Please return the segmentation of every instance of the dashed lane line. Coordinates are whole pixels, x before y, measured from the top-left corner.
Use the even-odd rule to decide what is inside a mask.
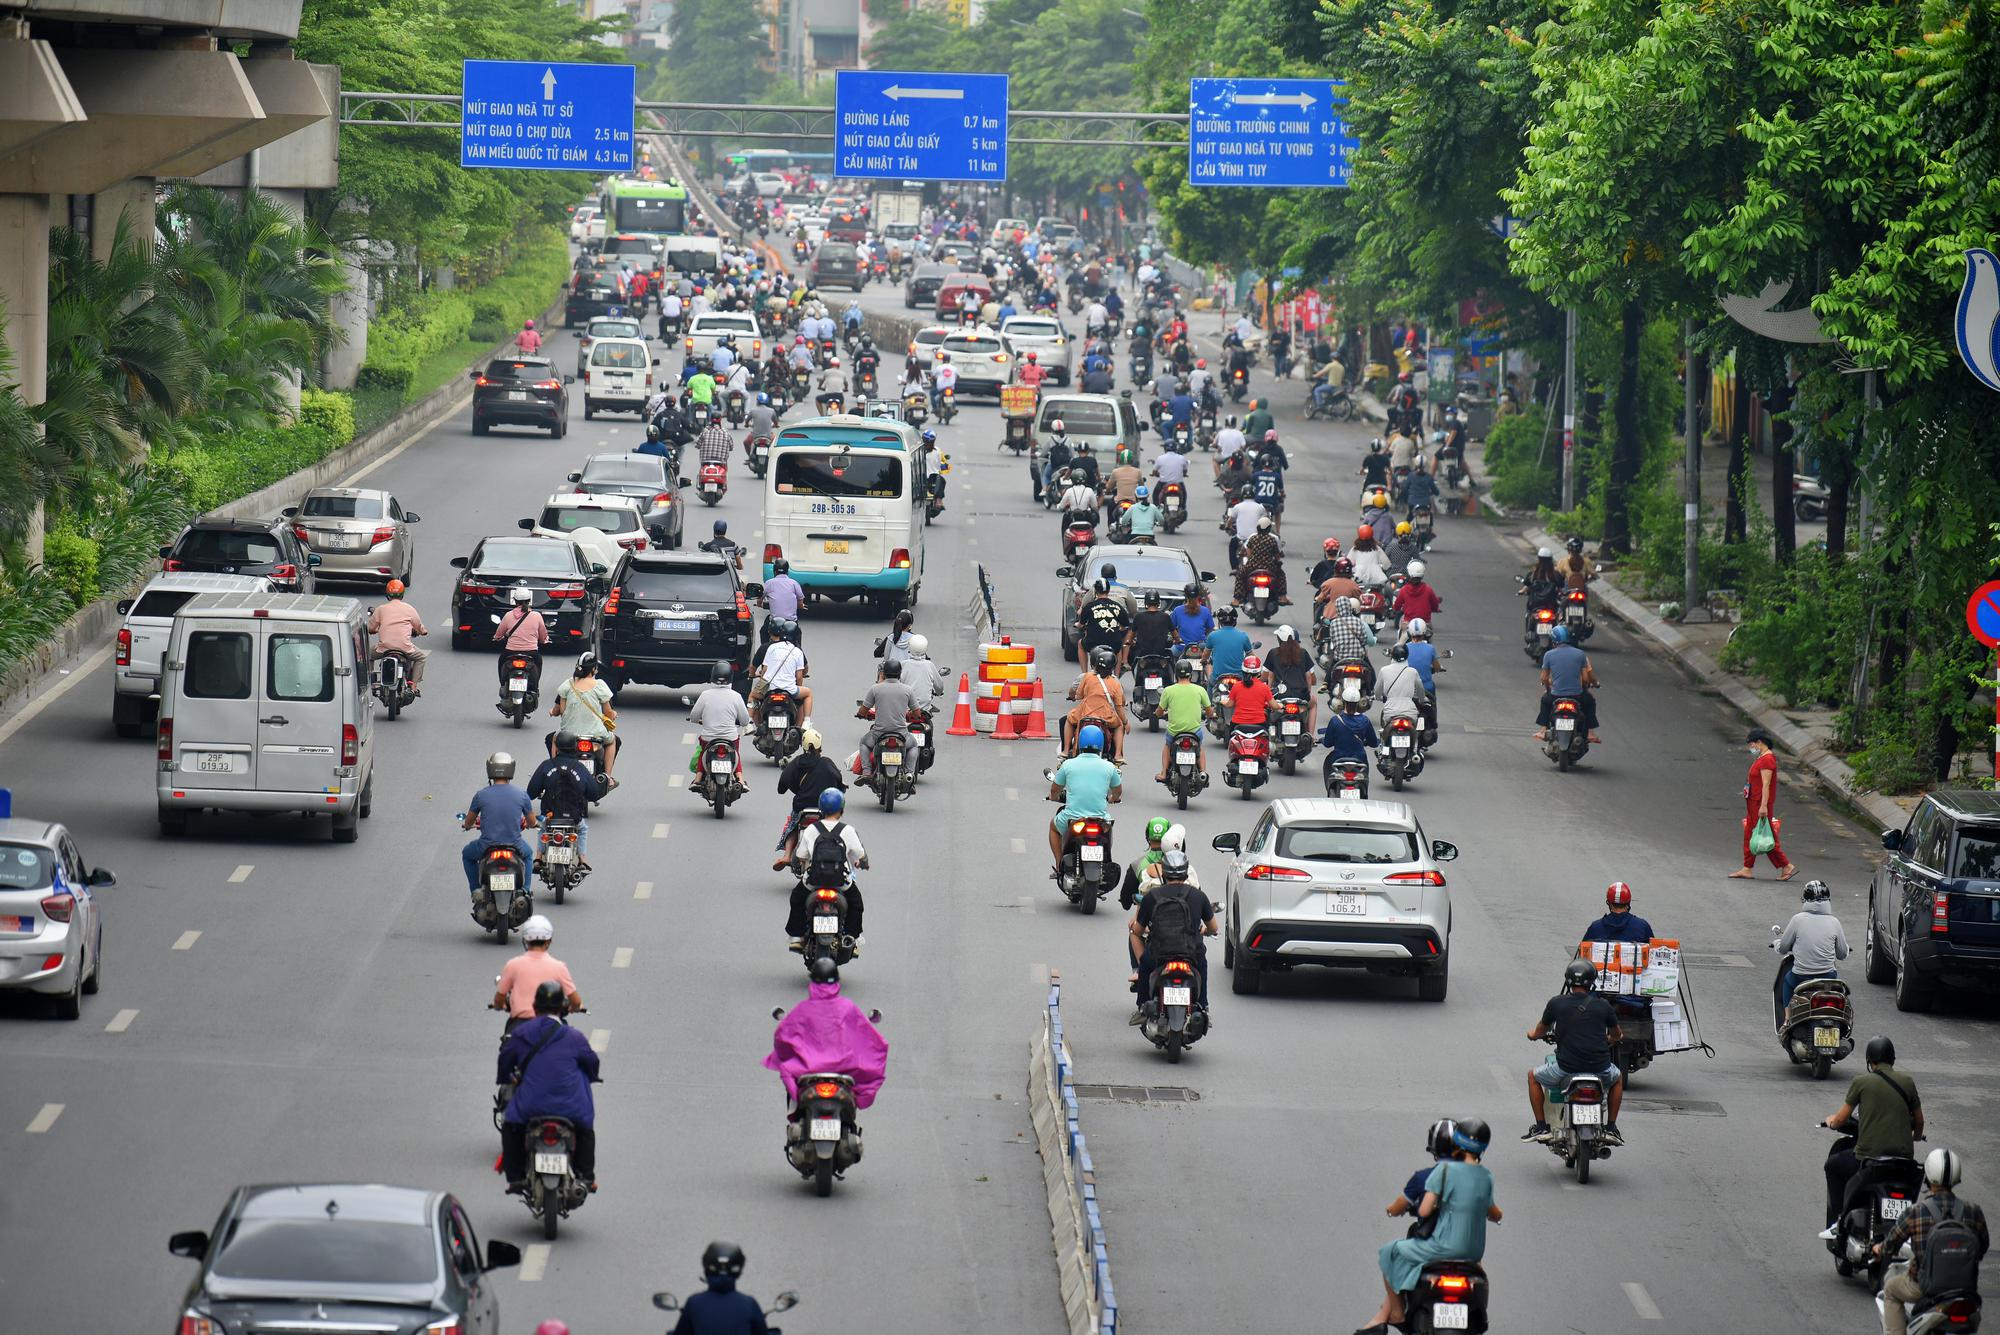
[[[183,931],[173,944],[172,949],[176,951],[185,951],[190,950],[203,934],[197,930]]]
[[[598,1028],[591,1031],[589,1037],[589,1042],[594,1051],[600,1054],[604,1053],[608,1048],[611,1032],[608,1028]]]
[[[522,1259],[519,1269],[519,1279],[525,1283],[540,1282],[544,1277],[552,1250],[549,1243],[535,1243],[522,1248]]]
[[[136,1009],[127,1008],[119,1010],[105,1027],[105,1031],[109,1033],[122,1033],[127,1031],[140,1012]]]
[[[676,773],[669,776],[668,785],[671,788],[680,788],[684,786],[685,775]]]
[[[1015,787],[1010,786],[1003,789],[1006,801],[1019,801],[1019,790]]]
[[[664,840],[669,836],[669,822],[656,822],[653,827],[651,837],[655,839]]]
[[[1009,840],[1010,847],[1010,851],[1015,854],[1026,854],[1026,842],[1024,838],[1018,837],[1014,837]]]
[[[633,898],[637,900],[648,900],[652,897],[654,886],[651,881],[640,881],[636,883]]]
[[[1642,1284],[1635,1282],[1623,1282],[1621,1286],[1639,1319],[1655,1321],[1662,1319],[1662,1312]]]
[[[254,871],[254,864],[243,864],[236,867],[228,878],[229,883],[238,884],[246,882]]]
[[[616,969],[624,969],[630,966],[634,951],[632,947],[619,947],[614,949],[612,961],[612,967]]]
[[[1036,913],[1036,900],[1030,896],[1021,896],[1016,900],[1022,912],[1032,915]]]
[[[44,1105],[25,1128],[27,1134],[45,1134],[55,1123],[64,1110],[66,1105],[59,1103],[49,1103]]]

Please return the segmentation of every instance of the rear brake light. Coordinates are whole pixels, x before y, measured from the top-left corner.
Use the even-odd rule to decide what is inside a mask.
[[[581,599],[585,591],[581,586],[571,586],[569,587],[556,587],[548,590],[548,596],[553,600],[568,600]]]
[[[1602,1102],[1602,1091],[1600,1086],[1594,1083],[1574,1085],[1567,1094],[1571,1103],[1590,1105]]]
[[[1407,717],[1400,716],[1391,720],[1391,730],[1397,732],[1412,732],[1414,726],[1413,721]]]
[[[1940,890],[1934,892],[1932,918],[1930,930],[1934,935],[1949,932],[1949,896],[1947,892]]]
[[[158,720],[157,729],[157,759],[164,763],[171,763],[173,756],[173,717],[162,714]]]
[[[668,492],[660,492],[653,496],[651,504],[655,507],[663,507],[670,506],[673,500],[672,494]]]
[[[128,628],[122,628],[117,632],[116,643],[115,665],[120,666],[129,666],[131,661],[132,633]]]
[[[297,579],[297,567],[292,563],[281,563],[272,570],[270,577],[273,581],[292,581]]]
[[[897,569],[910,569],[912,564],[910,553],[907,549],[898,548],[892,551],[889,563],[890,568]]]
[[[1587,594],[1582,590],[1572,590],[1567,595],[1568,600],[1572,602],[1584,602],[1587,598]]]
[[[1542,621],[1549,621],[1554,619],[1554,609],[1545,608],[1535,610],[1535,615],[1537,620]]]
[[[1811,1004],[1813,1009],[1847,1010],[1847,999],[1839,993],[1822,992],[1814,996]]]
[[[377,528],[374,532],[371,539],[371,545],[377,545],[393,541],[397,535],[394,526],[383,526]]]
[[[476,387],[483,387],[492,383],[486,376],[482,375],[476,379],[475,383]]]
[[[1900,1200],[1908,1199],[1907,1193],[1903,1191],[1891,1188],[1884,1193],[1890,1198]]]
[[[837,897],[837,891],[830,888],[822,888],[815,892],[816,899],[831,901]]]
[[[1392,873],[1383,877],[1384,884],[1418,884],[1432,886],[1442,886],[1447,884],[1442,873],[1434,869],[1420,871]]]
[[[735,594],[735,608],[738,619],[747,621],[753,617],[745,594],[740,591]]]
[[[1269,573],[1260,571],[1252,575],[1252,583],[1261,586],[1268,586],[1271,582],[1271,577]]]
[[[625,550],[645,550],[648,540],[642,535],[628,535],[615,539],[616,545]]]
[[[1246,870],[1243,874],[1245,880],[1271,881],[1278,880],[1311,880],[1311,874],[1301,869],[1275,866],[1268,864],[1255,864]]]
[[[169,558],[164,561],[163,569],[168,572],[173,572],[180,571],[184,568],[182,562],[177,559]]]
[[[455,1316],[427,1325],[424,1329],[425,1335],[465,1335],[466,1327],[460,1317]]]
[[[541,1124],[539,1132],[541,1143],[548,1145],[559,1144],[561,1137],[561,1127],[552,1120]]]
[[[561,384],[560,380],[551,379],[535,383],[535,388],[547,390],[556,390],[561,388]],[[586,382],[588,382],[588,373],[586,373]]]
[[[462,593],[468,595],[482,595],[487,596],[496,595],[499,590],[494,586],[471,585],[465,585],[460,588]]]
[[[293,530],[295,537],[302,543],[310,543],[310,534],[304,525],[294,525]]]
[[[1472,1289],[1472,1281],[1469,1276],[1457,1274],[1445,1274],[1434,1277],[1433,1288],[1441,1294],[1449,1294],[1462,1295]]]
[[[824,1098],[838,1097],[841,1091],[841,1087],[837,1082],[826,1081],[815,1083],[813,1090],[814,1095]]]
[[[68,923],[71,919],[75,901],[72,895],[66,893],[47,896],[40,901],[40,908],[45,917],[54,922]]]
[[[615,615],[619,612],[622,595],[622,588],[614,587],[609,592],[603,609],[604,615]]]
[[[358,764],[358,730],[354,724],[342,724],[340,763],[344,766],[353,766]]]
[[[183,1313],[179,1326],[178,1335],[221,1335],[221,1329],[210,1318],[193,1312]]]

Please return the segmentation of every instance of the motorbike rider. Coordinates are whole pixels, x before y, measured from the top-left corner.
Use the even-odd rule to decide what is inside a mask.
[[[772,563],[772,576],[763,582],[763,591],[760,601],[767,611],[763,629],[764,638],[768,640],[771,623],[775,620],[792,621],[795,642],[800,642],[798,620],[804,604],[804,588],[790,573],[789,560],[779,556]]]
[[[1041,366],[1037,352],[1031,351],[1025,355],[1025,360],[1017,370],[1017,383],[1039,390],[1048,379],[1051,373],[1049,369]]]
[[[600,1058],[583,1033],[563,1022],[567,1002],[562,982],[553,979],[540,982],[533,996],[534,1017],[514,1029],[500,1047],[495,1084],[515,1087],[501,1118],[502,1162],[509,1194],[523,1194],[527,1167],[526,1131],[528,1122],[545,1117],[559,1117],[571,1123],[575,1137],[574,1169],[589,1191],[596,1192],[595,1163],[594,1105],[589,1085],[600,1081]]]
[[[1043,464],[1036,499],[1041,500],[1041,489],[1052,489],[1057,471],[1068,467],[1074,454],[1062,419],[1058,418],[1050,423],[1050,437],[1042,449]]]
[[[1377,685],[1383,722],[1400,715],[1420,720],[1425,718],[1430,696],[1421,674],[1407,662],[1407,648],[1401,644],[1394,644],[1388,650],[1390,661],[1380,672]]]
[[[1306,709],[1304,732],[1309,736],[1316,731],[1316,675],[1312,658],[1298,638],[1296,630],[1288,624],[1280,624],[1274,631],[1275,644],[1266,661],[1266,666],[1271,676],[1275,693],[1281,698],[1293,698],[1304,702]]]
[[[1253,648],[1250,637],[1238,627],[1238,615],[1235,607],[1224,607],[1219,614],[1220,625],[1207,636],[1205,644],[1210,670],[1210,682],[1218,681],[1226,675],[1242,675],[1245,658]]]
[[[1343,393],[1347,370],[1345,364],[1331,354],[1331,349],[1316,347],[1310,368],[1311,400],[1316,411],[1325,411]],[[1323,359],[1316,354],[1323,349],[1329,354]]]
[[[844,410],[845,398],[849,390],[848,376],[841,368],[838,356],[828,357],[826,370],[820,375],[816,403],[823,414],[839,414]]]
[[[892,735],[908,744],[907,715],[917,702],[910,686],[902,680],[904,663],[900,658],[885,660],[881,668],[881,679],[869,688],[857,712],[857,717],[871,720],[863,739],[860,755],[863,776],[874,774],[874,758],[883,740]]]
[[[760,438],[768,441],[774,436],[778,419],[775,410],[771,407],[769,393],[759,391],[747,413],[747,426],[744,444],[746,459],[751,455],[751,442]]]
[[[1119,900],[1121,908],[1132,910],[1143,896],[1142,884],[1155,877],[1157,865],[1162,857],[1162,841],[1174,823],[1163,816],[1149,819],[1145,828],[1146,848],[1127,866],[1121,882]],[[1128,984],[1136,984],[1139,955],[1138,942],[1128,936],[1128,957],[1134,971],[1128,978]]]
[[[727,467],[732,450],[732,441],[724,417],[717,415],[712,417],[695,439],[699,463],[704,466],[717,465],[723,469],[726,483]]]
[[[842,786],[828,786],[817,795],[817,819],[801,818],[791,865],[799,875],[791,893],[786,930],[792,949],[801,949],[806,931],[809,890],[832,886],[844,891],[848,909],[847,926],[853,936],[856,953],[866,940],[862,935],[865,907],[855,871],[869,868],[865,849],[855,828],[844,820],[845,794]]]
[[[1407,515],[1413,516],[1418,510],[1434,508],[1438,492],[1435,476],[1419,454],[1417,462],[1405,484],[1401,498]]]
[[[1143,482],[1135,487],[1133,504],[1121,518],[1126,531],[1126,540],[1136,545],[1152,545],[1164,512],[1154,503],[1151,491]]]
[[[742,767],[741,742],[744,730],[752,726],[752,719],[744,697],[734,688],[735,668],[726,660],[717,660],[711,668],[709,685],[696,697],[689,711],[689,719],[697,725],[696,748],[689,762],[690,774],[701,775],[701,758],[709,743],[723,741],[731,743],[739,779]]]
[[[883,659],[884,663],[900,660],[907,657],[909,646],[915,634],[913,627],[914,613],[910,608],[902,608],[895,613],[890,631],[887,635],[878,638],[874,647],[874,656]],[[878,668],[877,681],[883,678]]]
[[[1318,616],[1325,618],[1332,617],[1337,599],[1346,598],[1358,601],[1363,591],[1362,586],[1353,578],[1354,566],[1352,559],[1343,554],[1331,560],[1329,573],[1317,581],[1315,598]]]
[[[725,557],[733,562],[737,569],[742,569],[744,548],[728,536],[728,522],[719,518],[712,522],[712,538],[698,544],[698,549]]]
[[[1359,701],[1337,703],[1320,738],[1327,751],[1323,766],[1323,782],[1329,797],[1335,792],[1335,762],[1345,760],[1359,762],[1362,766],[1360,777],[1361,796],[1366,799],[1368,784],[1368,763],[1373,752],[1380,744],[1380,739],[1366,710]]]
[[[516,586],[510,593],[510,609],[500,617],[491,638],[501,643],[504,652],[498,662],[499,675],[503,681],[509,674],[508,655],[519,654],[528,656],[530,666],[530,678],[538,694],[541,675],[543,650],[551,638],[545,619],[532,606],[533,592],[525,586]]]
[[[1364,490],[1371,492],[1386,489],[1390,481],[1391,461],[1382,439],[1378,437],[1370,441],[1368,454],[1364,458],[1360,469]]]
[[[1849,947],[1844,928],[1832,911],[1829,886],[1822,880],[1814,879],[1807,882],[1802,894],[1802,907],[1791,919],[1773,946],[1781,956],[1790,955],[1791,961],[1779,981],[1780,995],[1779,999],[1780,1015],[1787,1008],[1797,987],[1808,980],[1838,978],[1838,961],[1848,957]]]
[[[494,752],[484,762],[488,784],[473,795],[462,818],[462,829],[479,833],[462,847],[462,862],[469,893],[478,892],[478,867],[487,847],[508,846],[517,850],[524,877],[520,893],[529,893],[532,879],[532,852],[522,832],[533,824],[533,804],[526,792],[512,783],[517,768],[514,758],[506,752]]]
[[[599,679],[599,662],[595,653],[587,651],[579,656],[571,676],[557,688],[550,715],[560,717],[558,728],[547,736],[548,755],[556,755],[556,737],[561,731],[596,742],[604,754],[604,787],[607,792],[620,784],[612,774],[621,743],[613,734],[616,718],[610,687]]]
[[[1097,519],[1098,494],[1094,486],[1079,475],[1073,462],[1070,473],[1071,483],[1060,496],[1057,507],[1059,518],[1059,535],[1065,534],[1070,524],[1087,522],[1095,526]]]
[[[1389,493],[1384,489],[1378,489],[1368,495],[1364,502],[1360,516],[1360,523],[1370,528],[1372,537],[1378,542],[1392,532],[1396,521]]]
[[[523,923],[520,931],[523,953],[506,962],[499,975],[489,1009],[507,1011],[509,1015],[505,1032],[511,1034],[518,1026],[534,1017],[536,996],[543,983],[553,982],[559,986],[569,1012],[581,1012],[586,1009],[566,965],[551,954],[553,925],[545,915],[535,913]]]
[[[710,369],[709,360],[705,357],[696,357],[689,360],[684,369],[688,373],[685,382],[686,396],[691,414],[696,405],[707,405],[713,417],[714,401],[718,385]]]
[[[1534,1121],[1522,1140],[1546,1141],[1551,1132],[1545,1117],[1545,1090],[1563,1090],[1568,1075],[1600,1075],[1609,1089],[1607,1120],[1603,1130],[1606,1143],[1615,1146],[1624,1143],[1616,1123],[1624,1092],[1624,1075],[1612,1060],[1610,1047],[1624,1036],[1615,1010],[1609,999],[1595,991],[1596,967],[1587,959],[1573,958],[1565,966],[1562,992],[1548,1002],[1537,1025],[1527,1033],[1530,1039],[1538,1041],[1554,1032],[1555,1051],[1529,1074],[1529,1095]]]
[[[1087,662],[1095,662],[1097,649],[1112,650],[1113,671],[1122,671],[1125,666],[1124,653],[1135,618],[1127,611],[1125,600],[1115,593],[1108,578],[1102,575],[1093,582],[1091,594],[1078,611],[1074,637]]]
[[[1171,616],[1164,610],[1162,598],[1157,590],[1149,590],[1144,594],[1142,609],[1132,618],[1131,626],[1122,649],[1124,663],[1134,668],[1144,659],[1167,659],[1172,656],[1175,643],[1175,630]]]
[[[1208,963],[1202,938],[1220,934],[1214,906],[1203,891],[1189,884],[1190,864],[1184,850],[1164,851],[1159,862],[1160,882],[1142,898],[1128,928],[1132,947],[1137,951],[1137,979],[1134,986],[1138,1004],[1128,1024],[1143,1024],[1151,998],[1152,976],[1157,966],[1169,958],[1190,958],[1196,965],[1201,982],[1196,1005],[1205,1012],[1208,1008]]]
[[[1207,636],[1216,629],[1216,618],[1207,603],[1203,586],[1195,582],[1189,582],[1183,588],[1183,602],[1175,607],[1169,614],[1174,624],[1176,637],[1176,652],[1185,658],[1199,659],[1205,657]]]
[[[1648,921],[1632,912],[1633,892],[1628,883],[1619,880],[1608,887],[1605,896],[1606,912],[1588,926],[1579,940],[1586,942],[1596,941],[1646,943],[1654,938],[1653,927]]]
[[[1057,865],[1051,872],[1051,879],[1057,879],[1065,840],[1071,821],[1094,817],[1105,819],[1109,818],[1108,805],[1121,801],[1121,779],[1117,767],[1103,756],[1106,740],[1103,729],[1095,723],[1087,723],[1076,730],[1075,752],[1054,771],[1049,797],[1062,803],[1048,830],[1052,857]]]
[[[526,788],[528,796],[540,802],[542,820],[558,819],[576,822],[578,832],[577,847],[579,872],[586,875],[591,869],[586,857],[588,829],[587,814],[589,801],[597,793],[597,779],[590,766],[579,758],[579,739],[575,734],[559,730],[555,739],[556,754],[540,763],[530,778]]]
[[[1155,777],[1155,782],[1165,782],[1167,769],[1171,765],[1174,739],[1179,736],[1198,735],[1211,708],[1211,700],[1206,689],[1194,680],[1196,668],[1193,662],[1184,657],[1175,661],[1175,682],[1163,689],[1159,698],[1160,713],[1164,716],[1166,737],[1163,746],[1161,770]],[[1207,776],[1205,753],[1198,744],[1195,749],[1198,771],[1205,785]]]
[[[1217,528],[1230,534],[1228,553],[1230,568],[1234,572],[1240,564],[1244,545],[1257,535],[1259,522],[1268,518],[1263,508],[1245,492],[1238,491]]]
[[[1567,589],[1581,589],[1597,577],[1597,566],[1584,552],[1585,543],[1581,537],[1571,536],[1565,544],[1566,555],[1554,562],[1555,570]]]
[[[1261,733],[1269,723],[1275,697],[1261,659],[1253,654],[1243,657],[1241,679],[1229,694],[1231,731]]]
[[[1374,636],[1359,616],[1359,602],[1354,598],[1343,596],[1334,599],[1333,615],[1325,621],[1325,658],[1337,667],[1349,663],[1359,663],[1363,666],[1362,687],[1364,692],[1373,692],[1376,675],[1367,647],[1374,642]]]
[[[762,652],[750,689],[750,702],[753,707],[753,718],[761,727],[766,696],[774,690],[791,695],[798,703],[797,716],[803,729],[812,725],[813,689],[805,684],[809,671],[806,655],[797,641],[797,624],[789,619],[773,617],[766,620],[772,639]]]
[[[1420,1218],[1435,1218],[1429,1235],[1391,1240],[1377,1250],[1385,1295],[1370,1325],[1363,1327],[1356,1335],[1385,1335],[1408,1320],[1404,1295],[1415,1289],[1426,1264],[1447,1260],[1477,1264],[1484,1256],[1486,1224],[1501,1222],[1504,1213],[1494,1202],[1493,1178],[1481,1160],[1491,1141],[1490,1127],[1480,1119],[1458,1119],[1450,1131],[1451,1159],[1428,1170],[1416,1212]]]
[[[1379,589],[1388,582],[1388,571],[1384,554],[1375,535],[1378,530],[1373,525],[1363,524],[1357,529],[1356,539],[1349,551],[1356,581],[1367,588]],[[1385,518],[1382,531],[1386,531],[1389,523]]]
[[[1405,575],[1410,564],[1420,558],[1422,550],[1414,536],[1412,526],[1408,520],[1396,522],[1393,533],[1385,540],[1379,542],[1385,564],[1392,575]]]
[[[1522,593],[1527,597],[1529,610],[1552,606],[1563,587],[1563,580],[1556,570],[1553,555],[1549,547],[1538,548],[1535,564],[1522,580]]]
[[[1854,1195],[1871,1181],[1874,1159],[1914,1159],[1914,1142],[1924,1136],[1925,1118],[1916,1081],[1895,1069],[1896,1050],[1892,1039],[1880,1035],[1869,1038],[1863,1053],[1867,1070],[1851,1081],[1840,1109],[1821,1122],[1821,1126],[1854,1134],[1851,1147],[1837,1147],[1825,1158],[1827,1228],[1818,1235],[1824,1241],[1837,1241],[1841,1219]]]
[[[1065,717],[1062,727],[1066,754],[1074,755],[1078,747],[1072,739],[1079,738],[1084,727],[1095,726],[1109,739],[1108,757],[1115,763],[1121,760],[1126,702],[1122,685],[1117,676],[1117,651],[1103,643],[1088,650],[1088,666],[1069,689],[1066,698],[1076,703]],[[1117,627],[1119,641],[1122,645],[1126,627],[1120,607]],[[1093,604],[1101,608],[1105,600],[1098,599]]]
[[[928,638],[912,632],[901,656],[901,680],[909,689],[917,708],[929,710],[932,701],[941,698],[944,693],[943,671],[928,655]]]
[[[1432,1123],[1426,1133],[1425,1147],[1431,1158],[1431,1162],[1415,1171],[1400,1192],[1385,1209],[1385,1214],[1393,1219],[1415,1212],[1421,1204],[1425,1191],[1425,1183],[1433,1169],[1440,1163],[1452,1159],[1454,1148],[1452,1137],[1457,1125],[1449,1118]]]
[[[1593,688],[1599,684],[1592,665],[1583,650],[1570,643],[1569,627],[1557,624],[1551,634],[1552,645],[1543,656],[1540,677],[1544,687],[1534,740],[1546,740],[1554,704],[1558,698],[1574,698],[1580,701],[1589,742],[1599,743],[1596,707]]]
[[[1270,515],[1264,514],[1257,519],[1254,532],[1243,547],[1235,574],[1234,602],[1240,606],[1247,598],[1250,578],[1254,573],[1267,572],[1272,575],[1272,586],[1279,605],[1290,605],[1284,568],[1282,545],[1275,530],[1275,523]]]
[[[1431,707],[1428,716],[1431,726],[1436,727],[1436,696],[1435,673],[1442,670],[1437,649],[1431,642],[1432,627],[1425,618],[1418,617],[1410,620],[1404,628],[1408,638],[1405,646],[1408,662],[1422,677],[1425,690],[1431,695]]]
[[[1080,481],[1093,489],[1099,487],[1101,482],[1100,465],[1090,441],[1086,438],[1076,441],[1074,451],[1069,466],[1072,482]]]
[[[690,1295],[682,1305],[681,1316],[671,1335],[769,1335],[770,1330],[758,1300],[737,1291],[736,1284],[744,1269],[745,1257],[741,1248],[732,1242],[716,1241],[708,1245],[701,1256],[706,1291]]]
[[[1119,501],[1136,501],[1137,490],[1144,476],[1136,465],[1121,458],[1110,471],[1104,480],[1104,500],[1105,524],[1108,530],[1116,521],[1119,514]]]
[[[799,1079],[806,1074],[826,1072],[846,1075],[852,1079],[857,1110],[869,1109],[885,1080],[888,1049],[886,1041],[858,1006],[840,994],[837,968],[832,960],[823,957],[812,962],[807,999],[785,1013],[774,1033],[772,1052],[763,1060],[766,1068],[780,1073],[788,1096],[796,1103]]]
[[[1434,587],[1426,582],[1427,566],[1420,560],[1412,560],[1406,568],[1406,582],[1397,591],[1392,601],[1393,609],[1406,623],[1418,619],[1431,622],[1442,607],[1442,599]]]
[[[926,428],[921,434],[922,448],[920,452],[923,463],[925,493],[934,497],[940,512],[944,509],[944,500],[948,484],[949,459],[938,446],[936,432]]]
[[[946,390],[955,390],[958,373],[949,353],[941,348],[935,355],[931,374],[932,388],[932,410],[934,414],[938,412]]]
[[[1877,1256],[1894,1259],[1907,1244],[1913,1259],[1908,1265],[1894,1264],[1886,1270],[1882,1290],[1884,1335],[1906,1335],[1909,1318],[1904,1306],[1976,1287],[1977,1268],[1990,1246],[1989,1230],[1981,1206],[1958,1198],[1952,1189],[1962,1180],[1962,1160],[1956,1152],[1940,1146],[1927,1155],[1923,1172],[1924,1195],[1902,1214],[1883,1241],[1873,1247]],[[1970,1229],[1976,1240],[1976,1254],[1962,1258],[1955,1275],[1927,1272],[1926,1255],[1932,1229],[1950,1219]]]
[[[781,794],[792,793],[791,809],[776,848],[780,855],[772,864],[772,870],[783,870],[791,864],[802,824],[818,809],[824,793],[829,790],[845,790],[846,782],[839,765],[823,753],[823,738],[816,728],[802,728],[799,753],[790,759],[780,773],[776,790]]]
[[[412,637],[428,635],[428,631],[415,609],[404,600],[405,585],[400,579],[390,579],[386,586],[387,601],[371,610],[365,629],[375,637],[373,648],[377,658],[387,652],[399,653],[411,660],[410,684],[414,693],[420,696],[428,652],[416,646]]]
[[[534,320],[528,318],[524,323],[523,329],[516,336],[515,343],[523,355],[533,356],[540,351],[543,340]]]

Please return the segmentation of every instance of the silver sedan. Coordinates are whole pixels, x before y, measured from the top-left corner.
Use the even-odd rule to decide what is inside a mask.
[[[329,580],[408,581],[414,565],[414,549],[409,527],[421,517],[405,510],[389,492],[371,489],[324,487],[311,489],[297,505],[282,512],[307,550],[321,557],[316,576]]]
[[[0,818],[0,989],[20,989],[50,997],[56,1017],[71,1020],[80,1018],[82,994],[97,993],[102,944],[102,923],[95,891],[116,883],[109,871],[86,868],[70,835],[61,825],[39,820]]]

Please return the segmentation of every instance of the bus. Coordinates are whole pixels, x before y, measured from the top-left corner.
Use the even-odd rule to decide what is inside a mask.
[[[665,237],[687,233],[687,191],[678,182],[622,177],[612,177],[603,187],[600,195],[598,216],[590,225],[595,240],[621,232],[646,232]]]
[[[898,421],[844,415],[807,420],[782,427],[772,448],[763,507],[763,575],[770,579],[776,559],[787,559],[791,575],[812,594],[842,602],[859,597],[890,606],[915,606],[924,569],[926,478],[923,448],[916,429]]]

